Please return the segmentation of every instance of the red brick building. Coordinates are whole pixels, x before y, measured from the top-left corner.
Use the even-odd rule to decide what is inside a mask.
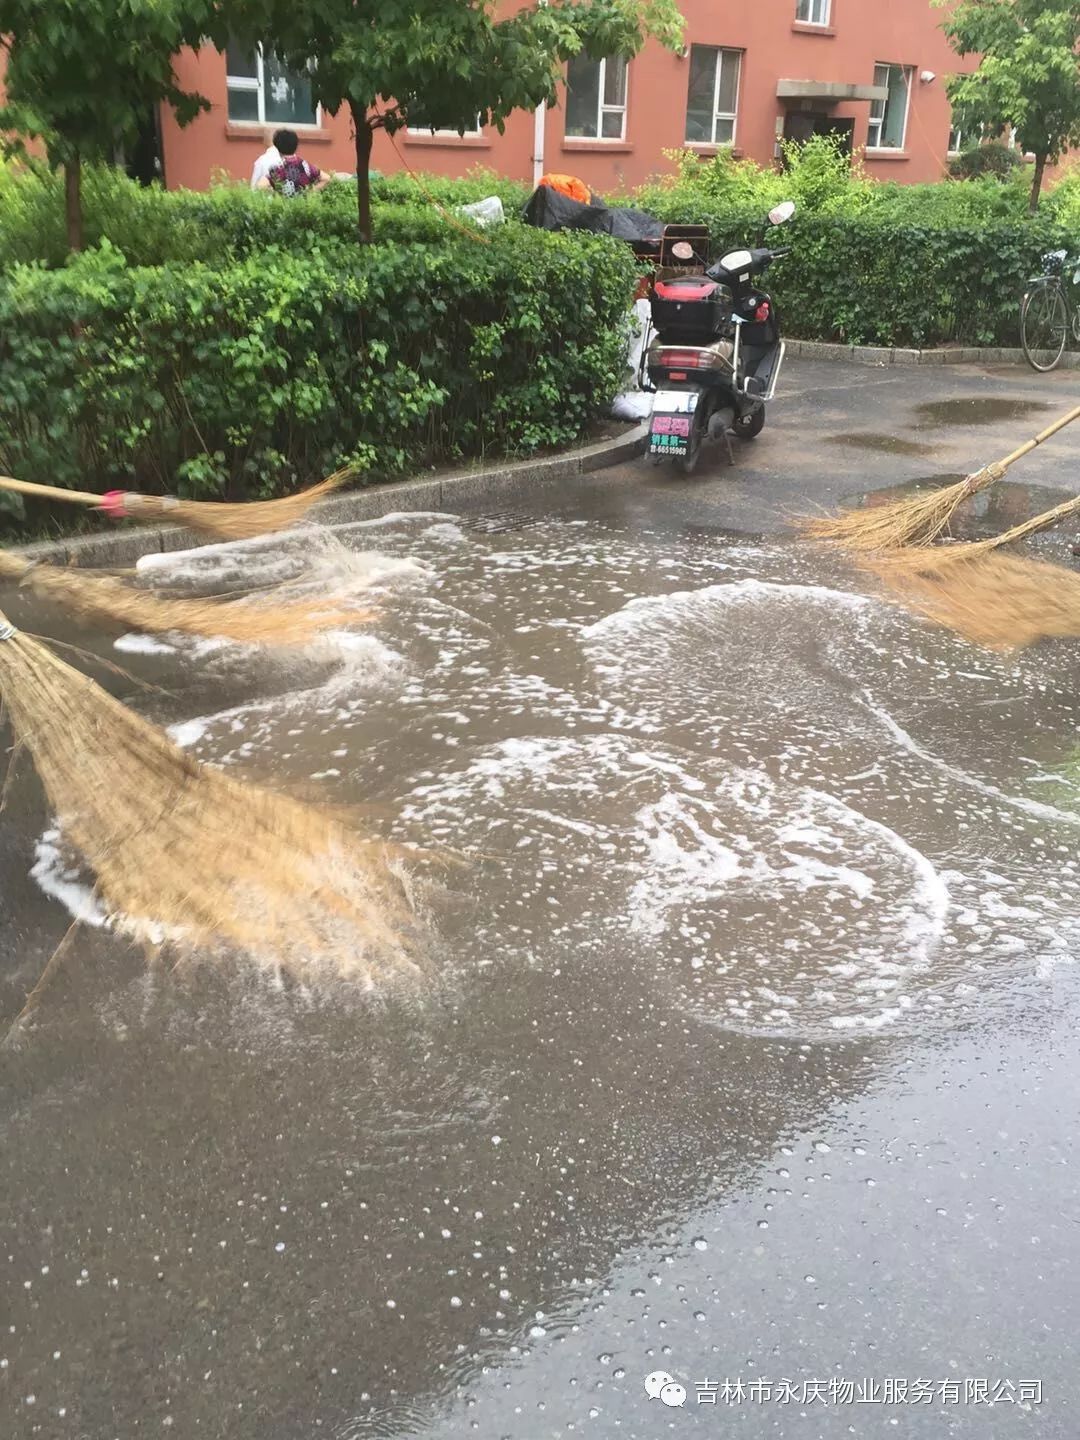
[[[575,173],[601,192],[627,188],[668,167],[664,152],[688,146],[707,156],[726,146],[763,164],[775,159],[780,138],[836,131],[864,154],[867,171],[882,180],[925,181],[940,179],[955,139],[943,80],[960,66],[940,29],[941,12],[927,0],[762,0],[746,5],[717,4],[717,0],[681,0],[686,21],[684,53],[674,56],[652,42],[632,62],[576,62],[570,66],[570,87],[557,108],[512,117],[503,136],[482,130],[464,136],[411,132],[397,136],[396,150],[385,136],[377,134],[372,165],[383,172],[400,168],[403,158],[412,168],[459,175],[477,163],[526,181],[545,170]],[[167,184],[203,189],[217,173],[245,179],[275,127],[288,124],[300,133],[302,153],[324,168],[350,173],[354,166],[349,117],[343,110],[336,118],[315,110],[305,77],[288,73],[275,60],[269,35],[259,49],[233,46],[226,55],[209,48],[177,57],[180,84],[205,94],[213,108],[182,131],[167,111],[162,118],[162,151]]]

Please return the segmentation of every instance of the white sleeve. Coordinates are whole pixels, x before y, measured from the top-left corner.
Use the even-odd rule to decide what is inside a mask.
[[[255,189],[260,181],[266,178],[272,168],[280,162],[281,157],[276,148],[271,147],[258,157],[254,165],[251,180],[251,188]]]

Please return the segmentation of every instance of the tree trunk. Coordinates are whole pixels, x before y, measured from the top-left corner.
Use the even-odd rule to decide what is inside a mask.
[[[1045,153],[1036,154],[1033,182],[1030,196],[1029,209],[1032,214],[1036,212],[1038,205],[1047,161],[1047,157]]]
[[[356,165],[358,219],[358,236],[361,244],[371,243],[372,238],[370,183],[370,159],[372,150],[373,134],[368,118],[366,107],[350,100],[350,111],[353,119]]]
[[[81,157],[76,150],[70,160],[64,164],[66,226],[68,249],[73,252],[80,252],[84,247],[83,217],[81,199]]]

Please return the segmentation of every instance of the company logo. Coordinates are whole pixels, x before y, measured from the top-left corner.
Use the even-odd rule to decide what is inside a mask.
[[[644,1386],[648,1399],[658,1399],[665,1405],[673,1408],[684,1407],[687,1393],[685,1387],[678,1382],[668,1372],[656,1371],[645,1377]]]

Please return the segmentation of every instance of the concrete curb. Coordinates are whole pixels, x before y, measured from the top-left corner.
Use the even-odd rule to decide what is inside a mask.
[[[968,364],[983,365],[1026,364],[1021,348],[957,347],[922,350],[898,347],[871,347],[800,340],[787,340],[787,357],[833,361],[847,361],[877,367],[893,365],[933,365]],[[1080,352],[1066,352],[1062,357],[1059,369],[1080,369]]]
[[[543,484],[604,469],[642,454],[648,439],[648,422],[642,422],[620,436],[555,456],[486,468],[477,468],[426,478],[421,477],[373,486],[338,495],[319,504],[312,515],[322,523],[335,525],[380,518],[390,513],[445,510],[490,499],[505,503]],[[25,559],[56,564],[117,567],[130,565],[146,554],[173,551],[213,543],[205,534],[177,526],[134,527],[109,534],[78,536],[54,542],[40,542],[15,548]]]

